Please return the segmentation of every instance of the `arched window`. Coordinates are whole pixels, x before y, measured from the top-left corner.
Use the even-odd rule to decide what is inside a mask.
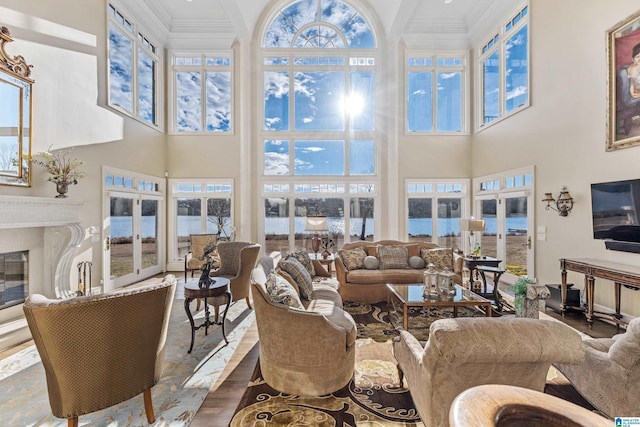
[[[261,136],[262,170],[260,195],[265,217],[262,229],[266,251],[310,247],[311,232],[305,229],[307,215],[326,215],[328,220],[327,237],[333,239],[336,249],[345,241],[361,239],[373,240],[375,232],[375,216],[379,185],[377,149],[380,132],[376,123],[376,70],[378,53],[376,38],[368,21],[356,5],[337,0],[300,0],[289,3],[275,12],[264,28],[260,62],[262,67],[263,89]]]

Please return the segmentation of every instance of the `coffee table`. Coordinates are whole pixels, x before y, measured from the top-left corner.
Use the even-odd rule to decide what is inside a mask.
[[[423,298],[424,284],[387,284],[388,291],[388,301],[389,313],[391,310],[391,306],[395,307],[394,303],[398,303],[402,305],[403,317],[403,328],[408,331],[408,311],[409,307],[432,307],[453,306],[453,316],[457,318],[458,307],[484,307],[486,317],[492,317],[492,310],[491,301],[475,294],[471,291],[464,288],[459,285],[455,284],[455,295],[441,295],[435,299]]]

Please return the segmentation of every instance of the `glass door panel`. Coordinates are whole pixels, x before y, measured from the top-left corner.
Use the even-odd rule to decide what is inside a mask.
[[[420,241],[431,242],[433,234],[432,207],[432,198],[408,198],[408,229],[409,241]]]
[[[132,198],[120,197],[111,197],[110,200],[110,260],[110,279],[114,280],[133,273],[134,263],[134,251],[133,208],[134,204]]]
[[[461,247],[460,231],[461,207],[461,198],[438,198],[438,220],[437,224],[438,234],[438,245],[444,247],[456,249]]]
[[[528,215],[528,205],[526,196],[520,197],[510,197],[504,199],[505,209],[505,259],[504,268],[506,268],[507,272],[517,276],[528,274],[528,261],[530,242],[529,238]]]
[[[158,224],[158,200],[141,200],[141,241],[142,251],[141,266],[143,270],[160,265],[159,264]]]
[[[498,242],[498,232],[497,209],[497,199],[491,199],[489,200],[480,200],[480,219],[485,220],[485,229],[482,233],[480,242],[482,255],[497,258],[498,248],[497,250]]]
[[[264,200],[265,206],[264,232],[265,236],[265,254],[269,254],[274,251],[289,250],[289,230],[290,226],[289,215],[289,198],[268,198]]]
[[[177,227],[178,257],[183,258],[185,257],[189,250],[189,234],[202,234],[201,201],[199,198],[180,198],[176,200],[177,206],[176,214]]]

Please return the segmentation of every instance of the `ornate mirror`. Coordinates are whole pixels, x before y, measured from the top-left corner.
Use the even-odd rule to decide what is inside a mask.
[[[0,185],[30,186],[31,127],[32,123],[32,87],[34,82],[30,77],[32,66],[27,64],[22,55],[11,56],[6,53],[5,46],[13,40],[7,28],[1,26],[0,31]]]

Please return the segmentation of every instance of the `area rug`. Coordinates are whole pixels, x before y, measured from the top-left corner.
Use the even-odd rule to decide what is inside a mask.
[[[243,299],[230,307],[226,320],[225,328],[229,344],[225,344],[219,325],[210,327],[206,337],[203,329],[197,330],[192,354],[187,354],[191,337],[190,325],[185,312],[180,280],[172,308],[168,330],[166,354],[163,373],[159,382],[151,390],[156,421],[153,426],[188,426],[215,382],[232,356],[243,335],[255,320],[254,312],[248,308]],[[53,416],[49,406],[44,369],[34,345],[0,361],[0,426],[67,426],[67,421]],[[112,407],[79,417],[80,426],[148,426],[145,415],[143,397],[140,395]],[[197,324],[203,321],[203,306],[201,311],[193,316]],[[190,306],[195,311],[195,301]]]
[[[259,362],[230,423],[231,427],[308,425],[322,426],[423,426],[410,395],[406,382],[399,383],[396,361],[392,353],[392,340],[396,333],[390,321],[386,303],[362,304],[346,302],[344,307],[353,317],[358,327],[358,338],[356,342],[356,360],[354,376],[347,386],[329,395],[313,398],[302,397],[278,392],[265,383],[260,371]],[[581,397],[561,373],[552,368],[549,373],[546,392],[593,410],[591,406]],[[412,310],[412,317],[409,323],[410,331],[421,341],[427,341],[430,322],[442,317],[452,317],[453,313],[445,309],[419,310]],[[458,316],[485,316],[480,310],[467,309],[458,311]]]

